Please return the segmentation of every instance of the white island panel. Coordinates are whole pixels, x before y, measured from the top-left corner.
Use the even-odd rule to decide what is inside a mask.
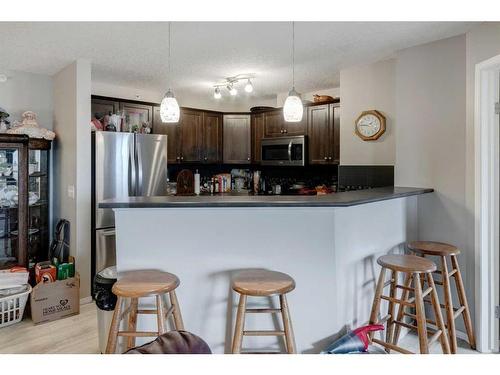
[[[375,259],[381,254],[398,251],[406,240],[414,239],[417,197],[407,197],[349,207],[308,207],[174,208],[115,208],[117,239],[117,267],[119,272],[140,269],[159,269],[174,273],[180,278],[181,284],[177,291],[186,329],[204,338],[215,353],[230,352],[233,325],[237,303],[237,295],[230,290],[231,273],[241,269],[262,268],[277,270],[287,273],[295,279],[297,286],[288,296],[298,352],[319,353],[345,325],[362,325],[367,320],[375,286],[374,282],[378,269]],[[281,322],[264,313],[247,315],[246,329],[271,329]],[[263,349],[276,347],[281,339],[244,337],[244,348]],[[140,316],[139,328],[155,328],[155,321],[150,317]],[[250,298],[249,303],[265,304],[271,302],[266,298]]]

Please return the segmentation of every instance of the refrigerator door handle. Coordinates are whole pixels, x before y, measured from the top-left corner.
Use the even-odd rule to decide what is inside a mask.
[[[133,147],[132,146],[129,150],[129,177],[128,181],[129,189],[129,196],[135,196],[136,194],[136,186],[137,188],[136,179],[136,166]]]
[[[144,195],[143,194],[142,188],[143,180],[143,175],[142,158],[141,154],[142,152],[140,144],[141,143],[136,141],[136,154],[137,176],[138,174],[136,185],[136,194],[134,195],[140,196]]]

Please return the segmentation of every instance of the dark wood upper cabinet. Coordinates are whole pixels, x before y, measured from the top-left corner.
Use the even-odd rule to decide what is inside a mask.
[[[179,123],[162,123],[160,115],[160,106],[155,106],[153,113],[153,128],[155,134],[163,134],[168,136],[167,141],[168,142],[167,149],[168,159],[168,163],[176,163],[180,161],[180,148],[179,150],[180,127]]]
[[[252,151],[252,161],[256,163],[261,162],[261,141],[264,136],[264,113],[251,114],[251,129],[252,133],[251,137]]]
[[[222,161],[222,128],[223,118],[222,114],[218,113],[204,112],[203,115],[202,143],[201,152],[201,158],[204,163],[216,163]]]
[[[251,160],[251,132],[250,115],[224,115],[223,126],[223,162],[230,164],[249,164]]]
[[[99,119],[106,115],[110,114],[115,114],[119,109],[119,101],[113,100],[104,99],[92,98],[91,103],[91,116],[95,117]]]
[[[264,137],[278,137],[284,135],[283,130],[283,115],[281,110],[275,110],[277,111],[264,112]]]
[[[124,102],[120,102],[120,110],[124,112],[125,118],[122,131],[133,131],[134,127],[136,126],[140,128],[145,121],[151,125],[152,125],[153,119],[153,106],[149,105],[132,103]]]
[[[181,153],[180,158],[181,162],[197,162],[201,160],[202,129],[203,119],[203,113],[202,111],[187,109],[181,109],[180,120],[180,126],[181,138],[180,136]]]
[[[285,122],[282,109],[273,110],[268,112],[264,112],[264,135],[266,138],[270,137],[293,136],[305,135],[307,126],[307,107],[304,110],[304,115],[302,121],[298,122]]]
[[[310,164],[330,164],[339,162],[339,141],[340,125],[339,108],[338,104],[326,104],[308,107],[307,119],[308,127],[309,157]]]

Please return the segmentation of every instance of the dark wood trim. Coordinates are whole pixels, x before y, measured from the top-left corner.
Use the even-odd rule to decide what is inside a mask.
[[[50,140],[35,138],[29,138],[29,149],[36,150],[50,150],[52,141]]]

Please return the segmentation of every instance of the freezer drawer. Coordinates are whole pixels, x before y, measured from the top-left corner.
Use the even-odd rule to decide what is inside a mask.
[[[96,237],[95,272],[97,273],[105,268],[116,265],[116,253],[115,232],[115,228],[104,229],[96,230]]]

